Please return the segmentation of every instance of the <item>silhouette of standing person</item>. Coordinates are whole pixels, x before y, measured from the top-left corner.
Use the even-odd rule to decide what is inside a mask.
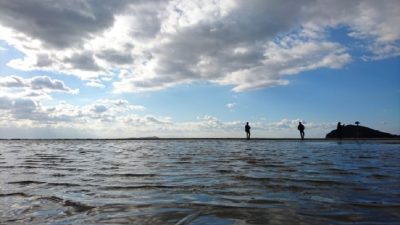
[[[340,139],[342,139],[343,135],[343,127],[346,125],[343,124],[342,126],[340,121],[339,123],[338,121],[337,128],[337,137]]]
[[[251,126],[250,128],[248,121],[245,126],[246,138],[248,141],[250,138],[250,132]]]
[[[298,129],[300,132],[301,139],[304,140],[304,134],[305,136],[304,129],[305,129],[304,125],[300,122],[299,121]]]

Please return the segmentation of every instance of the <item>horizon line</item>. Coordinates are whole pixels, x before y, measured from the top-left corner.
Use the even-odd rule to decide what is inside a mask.
[[[84,141],[87,140],[116,140],[114,141],[123,140],[140,140],[138,141],[145,140],[202,140],[235,140],[252,141],[250,140],[261,141],[265,140],[276,141],[361,141],[399,141],[400,144],[400,137],[386,138],[344,138],[340,139],[334,138],[306,138],[303,140],[300,138],[252,138],[248,140],[245,138],[231,138],[227,137],[223,138],[209,137],[170,137],[166,138],[156,137],[141,137],[137,138],[0,138],[0,141],[9,140],[16,140],[14,141],[23,140],[80,140]]]

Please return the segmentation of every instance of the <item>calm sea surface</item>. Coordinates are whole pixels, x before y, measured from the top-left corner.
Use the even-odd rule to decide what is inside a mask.
[[[99,141],[55,141],[0,141],[0,224],[158,224],[187,225],[214,224],[219,225],[236,224],[400,224],[400,144],[379,142],[291,141],[193,140]]]

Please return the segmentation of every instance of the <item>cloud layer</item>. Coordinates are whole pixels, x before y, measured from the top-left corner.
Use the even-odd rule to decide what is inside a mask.
[[[113,93],[141,92],[161,90],[182,84],[205,82],[226,86],[237,92],[241,92],[281,85],[289,85],[293,76],[309,71],[320,69],[340,69],[359,58],[368,61],[400,56],[400,3],[396,0],[377,1],[373,0],[336,1],[324,0],[213,0],[112,0],[72,0],[68,1],[48,0],[0,0],[0,53],[12,58],[7,62],[8,66],[20,71],[33,71],[43,76],[36,76],[0,74],[0,137],[14,137],[6,131],[30,129],[33,134],[48,129],[58,133],[57,137],[83,136],[88,137],[112,137],[148,135],[186,137],[210,136],[210,132],[221,137],[242,137],[244,121],[235,120],[227,121],[208,115],[200,115],[191,121],[179,122],[167,115],[152,115],[145,107],[114,96],[109,99],[95,99],[89,104],[53,100],[54,95],[78,95],[80,90],[75,86],[60,80],[65,75],[77,77],[90,87],[111,87]],[[261,119],[252,122],[252,129],[257,137],[272,137],[279,136],[294,137],[298,135],[296,128],[299,119],[285,119],[267,122]],[[317,123],[307,122],[307,134],[319,138],[336,125],[332,123]],[[228,99],[224,107],[233,114],[242,106]],[[333,35],[338,30],[347,37],[337,38]],[[15,49],[21,54],[7,54]],[[56,79],[48,74],[58,74]]]
[[[101,99],[92,104],[81,106],[74,105],[63,102],[51,107],[46,107],[31,99],[13,99],[5,97],[0,97],[0,138],[7,138],[119,138],[153,136],[166,137],[243,137],[244,121],[224,121],[209,115],[199,116],[196,120],[182,122],[178,122],[169,117],[157,116],[142,113],[146,110],[143,106],[130,104],[125,100],[120,99],[116,100]],[[253,137],[298,137],[297,125],[300,119],[283,119],[276,122],[268,122],[261,120],[251,122]],[[307,130],[307,137],[321,137],[330,130],[335,128],[335,123],[312,123],[305,123]]]
[[[400,19],[400,5],[398,1],[331,1],[325,0],[269,1],[260,0],[250,1],[240,0],[196,1],[176,0],[170,1],[142,0],[90,1],[77,0],[64,2],[56,1],[23,0],[7,1],[1,0],[0,5],[0,38],[23,53],[25,57],[12,60],[7,65],[24,70],[37,70],[57,72],[76,76],[85,81],[90,86],[102,86],[111,81],[116,92],[135,92],[164,89],[178,84],[203,81],[232,86],[235,92],[288,84],[287,76],[321,68],[340,69],[352,60],[345,43],[340,43],[330,38],[329,30],[345,28],[349,37],[358,41],[365,53],[363,60],[376,60],[400,55],[400,28],[396,25]]]

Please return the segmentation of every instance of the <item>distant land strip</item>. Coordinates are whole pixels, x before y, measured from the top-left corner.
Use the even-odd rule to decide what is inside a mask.
[[[210,140],[233,141],[250,141],[248,142],[255,141],[297,141],[301,142],[301,141],[305,142],[312,141],[321,141],[330,142],[335,141],[339,142],[340,141],[344,142],[349,141],[380,141],[387,142],[400,143],[400,138],[396,137],[397,138],[345,138],[341,139],[329,138],[306,138],[304,141],[299,138],[253,138],[250,140],[246,140],[246,138],[170,138],[148,137],[139,137],[137,138],[0,138],[0,140],[12,140],[16,141],[19,140],[61,140],[59,141],[68,140],[86,141],[93,140],[108,140],[112,141],[127,140],[131,140],[135,141],[136,140],[140,141],[147,140],[154,141],[175,140],[179,141],[180,140],[184,141],[187,140],[199,141],[206,140]]]

